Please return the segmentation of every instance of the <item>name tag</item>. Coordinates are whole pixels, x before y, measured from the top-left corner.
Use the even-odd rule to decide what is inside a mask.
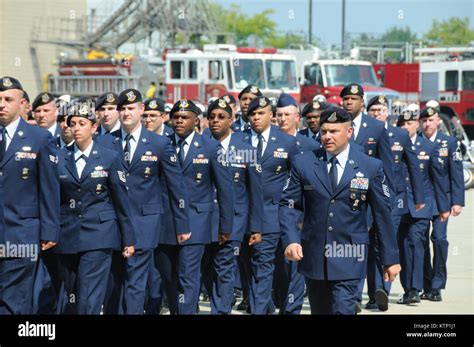
[[[16,160],[24,159],[28,159],[35,160],[37,158],[37,154],[36,153],[26,152],[17,152],[16,155]]]
[[[425,154],[420,154],[419,156],[418,154],[418,159],[421,160],[429,160],[430,156]]]
[[[315,190],[314,186],[310,185],[304,185],[303,188],[305,190]]]
[[[370,179],[361,177],[363,178],[358,177],[351,180],[350,188],[353,189],[364,190],[368,190],[369,184],[369,180]]]
[[[108,177],[108,171],[104,170],[96,170],[98,171],[93,171],[91,174],[91,178],[101,178]]]
[[[246,168],[246,164],[239,164],[233,163],[232,162],[231,167],[238,168],[246,169],[244,168]]]

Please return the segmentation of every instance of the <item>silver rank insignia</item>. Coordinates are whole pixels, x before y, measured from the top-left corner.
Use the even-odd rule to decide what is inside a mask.
[[[240,174],[239,172],[235,172],[234,174],[234,178],[233,179],[235,183],[238,183],[240,178]]]
[[[117,171],[118,176],[121,182],[122,181],[124,183],[126,183],[126,176],[124,171]]]
[[[200,183],[202,181],[203,175],[202,173],[196,173],[196,177],[195,179],[197,183]]]
[[[276,173],[277,175],[281,172],[282,166],[279,165],[279,167],[278,165],[275,171],[275,175]]]
[[[102,190],[102,184],[97,184],[96,189],[96,193],[97,195],[101,194]]]
[[[256,171],[259,173],[263,172],[262,171],[262,166],[260,164],[256,164]]]
[[[150,167],[146,167],[144,171],[144,175],[146,179],[147,178],[150,177],[151,173],[151,169]]]
[[[28,168],[24,168],[22,170],[21,177],[24,181],[25,180],[29,178],[29,170]]]

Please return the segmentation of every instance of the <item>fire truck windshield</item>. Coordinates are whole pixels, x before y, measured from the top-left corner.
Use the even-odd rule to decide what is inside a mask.
[[[375,74],[372,66],[370,65],[330,64],[332,65],[325,65],[324,67],[326,76],[327,86],[343,86],[352,83],[357,83],[366,86],[377,86]]]
[[[265,65],[266,66],[267,84],[269,89],[295,89],[297,86],[297,80],[296,73],[295,62],[290,60],[266,60]]]
[[[262,89],[266,88],[263,66],[263,61],[260,59],[244,59],[240,58],[234,61],[234,72],[236,87],[241,90],[250,84],[256,85]]]

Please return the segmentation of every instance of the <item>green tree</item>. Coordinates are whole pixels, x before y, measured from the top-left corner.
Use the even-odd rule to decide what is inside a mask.
[[[409,27],[391,27],[381,36],[380,41],[390,43],[392,42],[395,43],[413,42],[417,40],[417,35],[414,33],[412,33]]]
[[[424,38],[431,44],[446,45],[466,45],[474,40],[474,30],[469,25],[469,18],[460,18],[453,17],[441,22],[437,20],[433,20],[431,29],[426,33]]]

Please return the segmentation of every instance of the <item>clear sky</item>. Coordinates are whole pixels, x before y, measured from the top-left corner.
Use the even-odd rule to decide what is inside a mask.
[[[350,33],[361,33],[382,34],[389,28],[395,26],[407,26],[420,37],[431,27],[433,19],[445,20],[451,17],[469,17],[470,25],[474,29],[474,0],[346,0],[346,31]],[[229,8],[232,3],[238,3],[244,13],[251,15],[258,13],[266,9],[272,9],[276,12],[270,17],[278,23],[278,31],[296,31],[307,33],[309,12],[309,0],[211,0]],[[341,41],[341,16],[342,0],[313,0],[313,37],[318,37],[324,45],[335,44],[339,45]],[[109,5],[114,2],[120,3],[120,0],[88,0],[91,8],[106,1]]]

